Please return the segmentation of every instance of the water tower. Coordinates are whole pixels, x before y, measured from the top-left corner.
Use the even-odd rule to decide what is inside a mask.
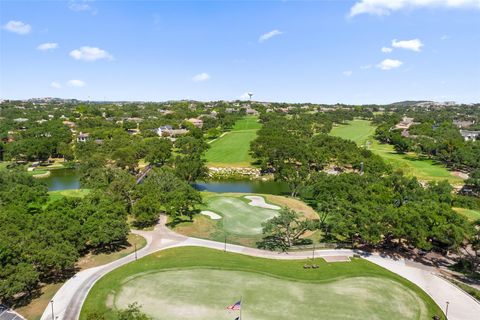
[[[250,101],[251,101],[253,94],[254,93],[249,92],[248,94]]]

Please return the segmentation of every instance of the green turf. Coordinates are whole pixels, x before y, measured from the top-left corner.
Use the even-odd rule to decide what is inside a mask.
[[[80,319],[86,319],[90,312],[106,312],[106,319],[114,319],[107,308],[124,307],[136,300],[141,306],[142,310],[155,319],[183,320],[188,319],[234,319],[237,315],[226,312],[225,307],[243,296],[244,300],[242,315],[247,319],[429,319],[435,314],[441,314],[441,310],[421,289],[404,279],[363,259],[354,259],[350,262],[329,264],[322,259],[315,259],[318,269],[303,270],[304,260],[292,261],[263,259],[198,247],[188,247],[170,249],[153,254],[121,267],[104,276],[94,285],[83,306]]]
[[[463,208],[454,208],[454,210],[463,215],[468,219],[472,221],[480,220],[480,210],[476,210]]]
[[[369,121],[356,119],[350,122],[350,124],[337,126],[332,129],[331,135],[351,140],[362,146],[367,146],[368,149],[380,156],[395,169],[401,169],[407,176],[414,176],[421,180],[432,181],[448,180],[452,185],[460,185],[464,183],[461,178],[454,176],[442,165],[435,162],[435,161],[423,158],[414,154],[400,154],[394,151],[393,146],[386,144],[382,144],[373,138],[375,127]]]
[[[49,203],[59,200],[65,197],[73,197],[82,198],[89,194],[90,193],[90,189],[70,189],[68,190],[62,190],[50,191],[48,192],[49,196]]]
[[[256,132],[261,126],[257,117],[248,116],[237,121],[231,131],[218,138],[210,143],[210,148],[206,153],[206,159],[209,166],[230,167],[250,167],[253,160],[249,153],[250,149],[250,142],[256,138]]]
[[[278,210],[274,210],[251,206],[241,199],[233,197],[219,196],[206,199],[204,210],[210,210],[222,216],[221,222],[224,230],[228,233],[240,235],[256,235],[262,233],[262,223],[278,214]]]

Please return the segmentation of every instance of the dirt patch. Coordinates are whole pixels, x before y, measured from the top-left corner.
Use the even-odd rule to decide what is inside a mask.
[[[194,218],[194,222],[183,223],[175,227],[175,231],[180,234],[193,237],[206,238],[211,238],[212,234],[217,231],[217,221],[213,220],[208,217],[201,215],[199,215]]]
[[[305,218],[310,219],[318,219],[319,217],[315,210],[303,202],[297,199],[282,196],[274,195],[264,195],[267,200],[268,201],[283,207],[287,207],[295,211],[300,212],[304,215]]]
[[[349,257],[347,256],[325,256],[327,257],[322,257],[325,261],[329,263],[336,262],[349,262],[351,261]]]

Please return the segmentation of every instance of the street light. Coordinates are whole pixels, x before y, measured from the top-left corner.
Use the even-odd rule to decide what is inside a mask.
[[[49,302],[51,302],[51,306],[52,320],[55,320],[54,311],[54,303],[53,299]]]
[[[137,260],[137,250],[136,243],[134,243],[135,256],[135,260]]]
[[[449,303],[451,302],[447,301],[446,304],[446,311],[445,314],[447,320],[448,318],[448,313]]]

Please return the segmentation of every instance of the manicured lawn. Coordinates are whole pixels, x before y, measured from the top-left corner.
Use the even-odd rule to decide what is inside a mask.
[[[318,269],[303,270],[304,261],[286,261],[257,258],[198,247],[184,247],[165,250],[148,256],[114,270],[100,279],[91,290],[83,306],[80,319],[86,319],[90,312],[106,312],[106,319],[113,319],[108,308],[124,308],[135,301],[142,305],[142,310],[154,319],[182,320],[187,319],[233,319],[239,314],[227,312],[226,307],[243,297],[242,314],[245,319],[390,319],[431,319],[434,314],[442,315],[441,311],[423,291],[408,281],[386,270],[359,258],[343,263],[327,263],[322,259],[315,259]]]
[[[369,121],[363,120],[352,120],[350,124],[337,126],[332,129],[331,135],[351,140],[362,146],[367,146],[368,149],[380,156],[395,169],[401,169],[407,176],[416,176],[419,180],[432,181],[448,180],[452,185],[462,185],[464,181],[460,178],[455,176],[442,165],[437,163],[433,160],[425,159],[417,155],[411,153],[407,154],[400,154],[394,151],[393,146],[386,144],[381,144],[373,138],[375,127]]]
[[[463,215],[467,218],[472,221],[475,221],[480,219],[480,210],[476,210],[463,208],[453,208],[454,210]]]
[[[136,244],[138,250],[142,248],[146,245],[146,239],[136,234],[129,234],[127,240],[129,244],[119,251],[111,253],[89,254],[80,258],[76,265],[79,270],[82,270],[106,264],[119,259],[133,252],[135,248],[134,245]],[[43,286],[40,290],[39,296],[33,299],[28,305],[14,309],[28,319],[35,320],[40,319],[43,312],[56,292],[58,291],[63,284],[63,282],[48,284]]]
[[[210,148],[206,153],[206,159],[209,166],[226,167],[251,167],[252,158],[249,153],[250,149],[250,142],[256,138],[256,132],[261,126],[257,117],[250,117],[245,117],[237,121],[231,131],[218,138],[210,143]]]
[[[262,223],[268,220],[277,214],[279,210],[267,209],[249,205],[250,200],[243,197],[254,194],[223,194],[203,193],[204,203],[199,210],[207,210],[219,215],[221,219],[216,220],[204,215],[199,214],[194,217],[193,222],[187,221],[177,224],[174,229],[178,233],[194,237],[224,242],[226,237],[228,243],[239,244],[254,247],[256,243],[262,238]],[[288,206],[301,214],[307,218],[314,219],[319,218],[314,210],[301,201],[281,196],[266,195],[262,195],[266,202],[281,207]]]
[[[61,190],[49,191],[49,202],[52,202],[60,199],[64,197],[77,197],[82,198],[86,196],[90,193],[91,189],[69,189],[65,190]]]

